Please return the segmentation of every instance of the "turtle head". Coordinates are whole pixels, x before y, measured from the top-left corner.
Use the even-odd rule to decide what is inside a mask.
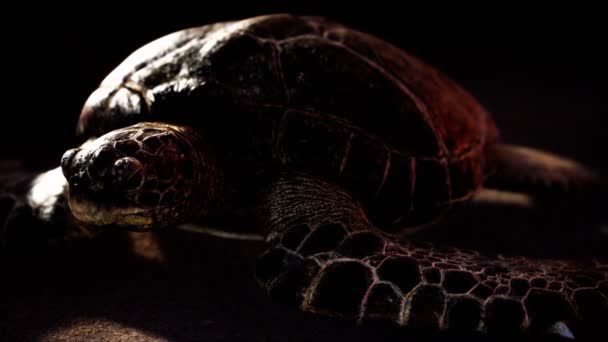
[[[63,155],[61,163],[63,173],[69,183],[69,207],[76,218],[86,223],[99,226],[112,225],[124,227],[133,230],[147,230],[187,221],[205,214],[218,189],[219,177],[207,150],[203,148],[202,139],[198,132],[191,128],[161,123],[145,122],[110,132],[75,149],[69,150]]]

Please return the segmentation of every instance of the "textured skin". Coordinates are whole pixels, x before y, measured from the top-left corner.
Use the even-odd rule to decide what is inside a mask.
[[[144,230],[171,225],[185,221],[192,221],[209,214],[213,207],[209,202],[215,199],[223,181],[216,169],[217,164],[213,154],[197,131],[193,128],[162,123],[142,123],[114,130],[77,148],[66,152],[61,160],[63,174],[69,183],[69,204],[74,215],[81,221],[96,225],[116,224]]]
[[[283,301],[294,303],[304,311],[356,320],[361,322],[380,321],[420,328],[499,334],[527,331],[545,332],[557,322],[566,323],[577,337],[593,331],[600,332],[608,316],[608,265],[605,260],[545,260],[522,257],[489,257],[473,251],[396,238],[383,232],[367,219],[361,206],[342,190],[324,182],[301,177],[286,177],[275,183],[263,205],[267,209],[264,224],[270,231],[269,241],[275,245],[260,257],[258,265],[258,281],[269,293]]]

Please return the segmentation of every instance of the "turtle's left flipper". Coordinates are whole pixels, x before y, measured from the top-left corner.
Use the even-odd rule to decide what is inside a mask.
[[[272,185],[258,213],[261,222],[268,230],[267,239],[271,246],[258,260],[257,275],[260,285],[272,296],[308,312],[366,323],[375,322],[426,329],[489,334],[499,336],[525,331],[543,334],[558,322],[563,322],[575,336],[583,335],[600,327],[608,312],[608,301],[602,292],[606,277],[606,265],[599,261],[581,262],[562,260],[546,260],[518,257],[488,257],[474,251],[411,241],[387,234],[367,219],[363,207],[339,187],[313,178],[294,176],[281,178]]]
[[[384,320],[398,324],[402,318],[404,289],[389,281],[373,284],[377,279],[375,268],[378,256],[384,255],[388,237],[367,220],[361,206],[346,193],[337,187],[322,181],[302,176],[285,176],[273,183],[262,201],[258,216],[261,226],[267,228],[267,239],[271,246],[258,260],[256,274],[259,283],[271,296],[285,302],[297,305],[304,311],[356,320],[362,320],[379,316]],[[411,277],[405,264],[404,275],[409,278],[407,288],[412,289],[420,280],[416,269],[416,276]],[[437,316],[443,309],[443,302],[437,309]],[[418,268],[417,264],[411,264],[412,269]],[[377,299],[381,300],[371,305]]]

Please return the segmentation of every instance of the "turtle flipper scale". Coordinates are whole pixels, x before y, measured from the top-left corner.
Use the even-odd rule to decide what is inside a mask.
[[[519,333],[529,331],[544,333],[559,321],[567,325],[575,336],[584,335],[587,330],[601,327],[600,323],[608,313],[608,300],[604,292],[608,281],[605,265],[596,260],[584,264],[574,261],[552,261],[521,257],[489,257],[474,251],[436,245],[397,237],[384,233],[368,220],[362,207],[340,188],[319,180],[297,176],[279,179],[274,185],[263,202],[260,218],[268,229],[268,240],[272,246],[257,260],[257,280],[267,293],[281,301],[291,303],[306,312],[352,320],[362,323],[379,322],[416,328],[492,334]]]

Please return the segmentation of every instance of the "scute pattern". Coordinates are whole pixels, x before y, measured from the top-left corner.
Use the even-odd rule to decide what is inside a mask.
[[[495,139],[494,126],[484,109],[466,92],[437,71],[387,42],[322,18],[277,14],[195,28],[161,38],[136,52],[103,81],[98,93],[90,98],[81,117],[80,127],[85,131],[99,133],[149,118],[224,132],[226,136],[218,145],[232,147],[223,152],[237,160],[259,160],[279,159],[295,167],[304,166],[322,177],[341,177],[352,192],[371,203],[376,218],[385,218],[382,227],[401,222],[415,227],[436,219],[452,201],[466,199],[474,193],[484,179],[480,158],[485,142]],[[234,128],[234,122],[242,123],[242,128],[254,124],[253,134]],[[258,164],[250,167],[252,173],[261,168]],[[251,136],[260,138],[242,141]]]
[[[605,264],[594,261],[584,266],[579,263],[564,261],[536,261],[522,257],[505,257],[495,260],[473,251],[450,248],[440,248],[397,239],[371,229],[345,227],[340,229],[340,241],[331,240],[331,244],[342,246],[334,250],[324,249],[317,254],[307,252],[304,244],[295,248],[280,243],[271,250],[283,257],[278,275],[259,274],[261,284],[272,282],[272,287],[281,286],[284,292],[288,289],[285,278],[294,284],[289,290],[302,300],[298,303],[304,310],[363,321],[384,320],[399,325],[430,327],[462,331],[484,331],[490,333],[512,332],[531,329],[542,330],[559,321],[568,322],[576,328],[580,321],[596,323],[608,314],[608,301],[605,294],[605,287],[608,282]],[[314,225],[300,224],[288,230],[289,237],[294,232],[309,232],[304,241],[326,232],[329,227],[343,227],[339,223]],[[296,283],[287,276],[292,271],[290,259],[314,264],[307,269],[306,277],[300,277]],[[266,257],[259,260],[260,268],[276,260]],[[585,277],[577,276],[579,267],[590,270]],[[363,243],[354,244],[357,239]]]
[[[289,104],[294,107],[315,112],[332,113],[347,120],[357,127],[364,127],[371,132],[384,138],[399,150],[415,155],[434,156],[438,154],[439,148],[431,127],[425,122],[416,105],[403,94],[403,90],[391,79],[352,54],[344,47],[330,43],[317,36],[304,36],[300,38],[293,38],[280,44],[281,60]],[[376,113],[380,113],[385,120],[379,121]],[[388,120],[393,125],[385,125]],[[365,96],[355,96],[360,94]]]
[[[439,138],[442,143],[446,153],[451,156],[459,156],[475,146],[479,146],[483,141],[495,139],[496,133],[492,124],[488,125],[489,117],[485,110],[474,100],[470,94],[450,80],[443,74],[437,70],[430,68],[423,62],[392,45],[388,44],[369,34],[349,29],[336,23],[326,22],[324,34],[327,38],[345,45],[371,61],[396,78],[411,91],[412,95],[421,103],[421,107],[436,130]]]

